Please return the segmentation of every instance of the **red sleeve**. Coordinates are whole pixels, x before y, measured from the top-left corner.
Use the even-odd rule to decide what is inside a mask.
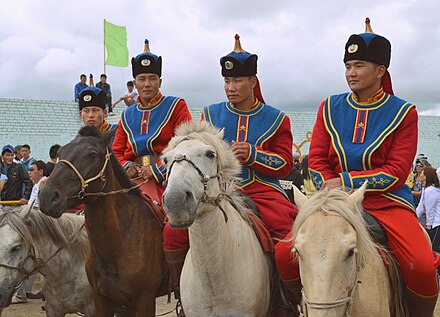
[[[185,100],[184,99],[180,99],[177,104],[173,114],[173,125],[174,129],[178,126],[183,122],[191,121],[192,119],[189,109]]]
[[[251,168],[263,174],[271,177],[282,178],[290,174],[293,168],[293,155],[292,153],[293,139],[289,117],[285,115],[283,120],[280,126],[274,135],[260,147],[251,144],[251,150],[248,158],[244,163]]]
[[[132,162],[135,158],[134,152],[132,150],[131,146],[128,141],[127,135],[122,125],[121,119],[119,120],[114,139],[112,147],[115,155],[122,166],[125,167],[128,163]]]
[[[317,115],[316,121],[313,129],[311,142],[309,152],[309,168],[319,179],[319,174],[322,179],[317,182],[319,187],[320,182],[324,182],[326,180],[338,177],[338,175],[335,171],[333,166],[331,165],[329,152],[332,146],[331,142],[331,138],[325,126],[323,118],[323,109],[325,104],[324,100],[320,105],[318,110]],[[315,186],[317,185],[315,182]]]

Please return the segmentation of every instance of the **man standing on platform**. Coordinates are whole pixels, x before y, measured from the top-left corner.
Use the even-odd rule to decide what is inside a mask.
[[[106,105],[108,109],[108,113],[113,116],[112,101],[111,87],[107,82],[107,75],[105,74],[101,74],[100,79],[100,83],[99,81],[96,85],[96,87],[100,89],[105,93],[106,101]]]
[[[81,74],[80,77],[80,82],[77,83],[74,88],[74,101],[78,102],[79,100],[79,96],[81,92],[84,88],[88,87],[88,85],[86,83],[87,78],[85,74]]]

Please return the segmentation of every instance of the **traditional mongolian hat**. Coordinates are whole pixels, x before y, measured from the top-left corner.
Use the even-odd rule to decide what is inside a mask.
[[[243,49],[240,42],[240,37],[237,33],[235,36],[235,41],[234,50],[230,53],[220,59],[220,64],[222,68],[222,77],[237,77],[252,76],[256,76],[257,72],[257,63],[258,57],[256,54],[252,54],[244,50]],[[254,90],[254,94],[257,99],[264,103],[264,99],[263,99],[258,78],[257,79],[257,84]]]
[[[372,62],[380,65],[384,65],[387,69],[390,65],[391,53],[391,43],[384,37],[374,33],[370,24],[370,19],[367,17],[365,21],[365,33],[351,35],[346,44],[345,47],[344,63],[353,60],[360,60]],[[389,75],[388,69],[382,79],[382,86],[385,92],[393,94],[390,74]]]
[[[79,108],[80,112],[84,107],[94,106],[95,107],[99,107],[103,109],[107,108],[106,107],[106,95],[101,89],[94,87],[87,87],[81,91],[79,98]]]
[[[146,38],[144,46],[144,52],[132,58],[131,62],[132,64],[132,73],[134,79],[138,74],[145,73],[152,73],[156,74],[161,78],[162,70],[162,57],[154,54],[150,52],[149,42]]]

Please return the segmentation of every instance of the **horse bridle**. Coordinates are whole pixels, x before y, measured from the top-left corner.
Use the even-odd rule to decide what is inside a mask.
[[[319,309],[323,310],[335,308],[343,305],[347,305],[347,310],[346,308],[345,316],[349,317],[351,314],[354,296],[357,289],[359,283],[358,276],[360,268],[356,268],[356,274],[355,281],[349,292],[348,296],[344,298],[332,301],[322,302],[317,302],[308,300],[305,294],[304,289],[301,290],[303,300],[305,308],[304,316],[307,317],[308,315],[308,308]]]
[[[201,177],[201,181],[204,187],[204,191],[201,198],[198,202],[201,203],[208,203],[220,208],[225,218],[225,222],[227,222],[228,218],[223,208],[221,207],[220,202],[221,200],[225,199],[232,203],[232,198],[228,195],[222,191],[217,197],[209,197],[207,193],[208,186],[208,182],[213,179],[221,180],[221,176],[222,174],[217,167],[217,174],[211,176],[209,175],[205,175],[201,169],[191,160],[185,155],[179,154],[175,156],[175,157],[167,171],[166,178],[167,179],[175,163],[178,163],[184,161],[188,162],[198,173]],[[163,184],[166,188],[167,183],[166,179]]]

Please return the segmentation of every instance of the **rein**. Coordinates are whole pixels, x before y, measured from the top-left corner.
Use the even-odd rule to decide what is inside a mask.
[[[86,193],[85,191],[90,183],[98,179],[105,183],[106,179],[104,173],[110,159],[111,154],[107,147],[106,149],[105,161],[101,170],[97,175],[86,180],[85,181],[83,177],[76,167],[68,160],[59,160],[57,164],[64,163],[72,169],[77,176],[81,183],[81,189],[76,196],[68,197],[68,199],[79,199],[81,200],[88,196],[100,196],[100,197],[122,193],[126,193],[141,186],[149,181],[149,178],[140,183],[128,188],[124,188],[117,190],[106,192]]]
[[[217,197],[209,197],[207,193],[208,186],[208,182],[212,179],[217,178],[220,183],[222,173],[219,171],[217,171],[217,174],[211,176],[209,175],[205,175],[201,169],[192,161],[183,154],[176,155],[169,168],[167,172],[167,180],[173,166],[176,162],[178,163],[184,161],[188,162],[198,173],[201,177],[201,181],[204,187],[204,191],[202,196],[198,203],[208,203],[217,207],[221,210],[227,223],[228,219],[226,212],[220,204],[221,201],[225,199],[231,203],[233,203],[232,199],[229,195],[222,191]],[[163,185],[166,186],[166,180]]]
[[[6,264],[0,263],[0,267],[2,267],[13,270],[17,271],[24,276],[21,282],[14,288],[16,289],[20,288],[24,281],[34,274],[39,273],[44,276],[46,275],[40,270],[52,259],[65,247],[75,241],[79,235],[79,234],[84,227],[84,224],[82,224],[78,231],[72,236],[72,240],[66,244],[64,244],[56,250],[54,254],[53,254],[46,260],[40,258],[36,256],[34,245],[31,245],[27,256],[23,262],[18,266],[11,266]],[[25,264],[28,259],[32,260],[34,265],[33,269],[29,271],[25,268]]]

